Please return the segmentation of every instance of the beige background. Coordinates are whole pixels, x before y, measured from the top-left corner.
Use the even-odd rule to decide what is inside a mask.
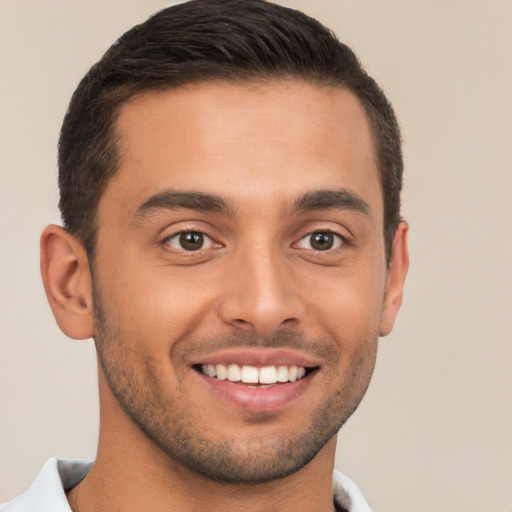
[[[337,466],[358,483],[376,512],[447,511],[482,512],[512,511],[512,205],[512,1],[287,0],[285,4],[300,7],[328,24],[355,50],[392,99],[402,124],[407,172],[403,213],[410,222],[412,263],[404,306],[393,334],[381,342],[378,366],[367,398],[340,434]],[[156,1],[2,1],[0,9],[0,502],[26,489],[47,457],[86,458],[94,456],[98,421],[93,343],[68,341],[57,329],[44,297],[38,271],[38,235],[45,224],[57,220],[56,145],[59,128],[69,97],[83,74],[121,32],[170,2]]]

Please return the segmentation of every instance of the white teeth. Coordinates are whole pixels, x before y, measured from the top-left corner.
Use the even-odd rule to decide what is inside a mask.
[[[259,368],[253,366],[245,365],[241,367],[236,364],[225,365],[221,364],[214,365],[212,364],[202,364],[201,369],[202,373],[208,376],[222,380],[228,380],[234,382],[241,381],[248,384],[270,384],[292,382],[302,379],[306,374],[306,369],[303,367],[280,365],[282,366],[268,366]]]
[[[239,366],[234,364],[232,364],[228,366],[227,371],[227,380],[234,382],[242,380],[241,379],[241,371]]]
[[[275,366],[269,366],[267,367],[262,367],[259,372],[259,382],[263,384],[273,384],[277,382],[277,371]]]
[[[222,380],[226,380],[227,378],[227,367],[221,364],[217,364],[219,365],[216,365],[217,379]]]
[[[279,366],[277,369],[277,381],[280,382],[288,382],[288,370],[287,366]]]
[[[258,373],[258,369],[255,367],[249,366],[245,366],[245,364],[242,368],[241,373],[241,378],[242,382],[247,383],[258,383],[259,379]]]

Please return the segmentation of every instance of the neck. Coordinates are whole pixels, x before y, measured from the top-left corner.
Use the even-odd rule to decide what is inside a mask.
[[[101,428],[96,461],[87,477],[67,495],[73,512],[88,512],[108,510],[121,510],[128,512],[147,510],[154,512],[196,512],[203,509],[212,512],[226,512],[243,510],[247,512],[289,512],[303,510],[333,511],[332,478],[336,440],[336,435],[326,444],[308,465],[287,477],[265,483],[249,484],[228,484],[211,481],[173,461],[157,447],[132,423],[130,429],[109,423],[110,428]],[[105,417],[100,421],[105,427]]]
[[[290,476],[274,481],[256,484],[226,484],[207,480],[184,468],[178,468],[171,462],[151,461],[123,456],[113,457],[99,450],[97,459],[88,476],[68,494],[68,498],[73,512],[88,512],[108,510],[122,510],[126,512],[149,510],[153,512],[195,512],[199,510],[207,510],[211,512],[227,512],[244,510],[244,512],[294,512],[298,510],[317,510],[326,511],[333,510],[332,479],[333,463],[325,460],[335,443],[333,438],[324,449],[326,453],[319,453],[311,463]]]

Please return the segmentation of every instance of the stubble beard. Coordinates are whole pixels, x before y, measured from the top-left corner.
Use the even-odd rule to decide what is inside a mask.
[[[351,376],[332,396],[320,397],[318,404],[309,417],[297,418],[297,428],[295,432],[269,436],[264,435],[266,421],[272,421],[272,414],[262,414],[252,419],[253,423],[261,423],[260,434],[238,440],[228,436],[211,435],[211,428],[195,414],[193,408],[179,403],[180,390],[179,385],[173,390],[159,384],[158,376],[160,371],[156,362],[150,355],[138,352],[133,345],[124,344],[125,333],[106,318],[97,289],[93,293],[95,317],[95,342],[101,367],[114,397],[131,421],[160,449],[170,458],[170,466],[178,464],[211,481],[235,484],[256,484],[283,478],[296,472],[308,464],[337,432],[356,409],[367,390],[375,363],[375,353],[368,370],[362,375],[354,371]],[[278,341],[266,339],[265,345],[277,345]],[[326,349],[317,341],[319,352]],[[290,346],[291,336],[287,336],[286,345]]]

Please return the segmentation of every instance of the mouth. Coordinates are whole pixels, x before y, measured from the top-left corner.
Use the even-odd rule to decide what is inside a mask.
[[[292,365],[281,365],[257,366],[234,364],[202,364],[194,365],[195,369],[204,375],[220,381],[226,381],[248,385],[251,387],[263,387],[278,384],[293,383],[302,379],[312,372],[316,368]]]
[[[230,409],[259,413],[281,410],[290,407],[304,395],[310,396],[309,392],[321,371],[322,361],[296,351],[281,349],[248,349],[227,350],[211,354],[198,355],[191,363],[191,368],[201,386],[205,386],[208,403],[223,404]]]

